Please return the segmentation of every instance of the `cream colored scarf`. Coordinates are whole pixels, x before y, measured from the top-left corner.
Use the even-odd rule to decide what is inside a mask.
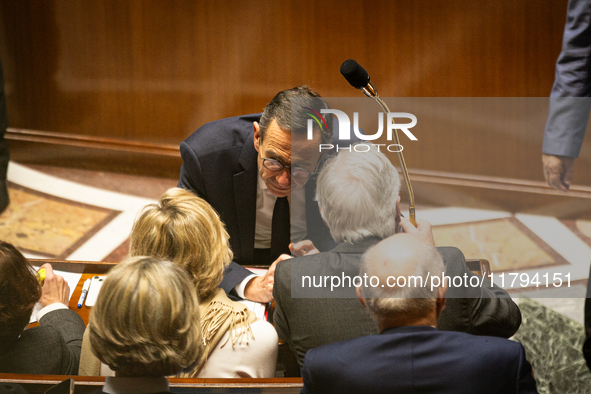
[[[180,377],[196,377],[204,366],[209,356],[217,346],[220,341],[227,331],[230,335],[221,347],[225,346],[230,341],[233,348],[244,341],[248,344],[251,339],[255,339],[250,325],[257,320],[257,316],[243,304],[229,299],[223,290],[217,289],[212,295],[205,299],[201,300],[199,307],[200,311],[202,334],[202,341],[204,348],[201,358],[196,368],[192,372],[180,374]]]

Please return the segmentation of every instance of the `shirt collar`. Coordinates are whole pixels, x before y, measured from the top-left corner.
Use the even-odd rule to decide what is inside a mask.
[[[373,236],[361,240],[355,244],[351,244],[344,242],[338,244],[335,248],[331,250],[331,252],[340,253],[364,253],[366,250],[380,242],[382,239],[378,237],[373,237]]]
[[[102,389],[103,392],[110,394],[148,394],[168,392],[169,390],[169,383],[166,377],[113,377],[107,376],[105,379],[105,383]]]
[[[438,331],[437,328],[430,326],[402,326],[398,327],[394,327],[383,330],[380,334],[381,335],[395,334],[402,333],[420,332],[425,331]]]

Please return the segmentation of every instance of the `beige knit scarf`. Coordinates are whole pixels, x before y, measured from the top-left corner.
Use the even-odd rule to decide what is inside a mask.
[[[193,371],[181,374],[180,377],[196,377],[204,366],[209,356],[217,346],[220,341],[227,331],[229,333],[227,340],[223,343],[221,347],[226,346],[230,341],[233,348],[244,341],[247,345],[251,339],[255,339],[250,325],[257,320],[257,316],[243,304],[229,299],[223,290],[217,289],[212,295],[205,299],[201,300],[199,307],[200,309],[202,336],[202,341],[204,348],[202,356],[197,366]]]

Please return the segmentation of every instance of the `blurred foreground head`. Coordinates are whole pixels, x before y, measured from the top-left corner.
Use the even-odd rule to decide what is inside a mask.
[[[201,330],[197,297],[194,285],[185,271],[169,261],[163,261],[150,257],[134,257],[121,262],[110,271],[102,287],[95,305],[92,310],[88,328],[92,347],[96,356],[120,376],[138,377],[143,376],[167,376],[190,370],[197,364],[202,352]]]
[[[130,256],[150,256],[171,261],[187,270],[198,290],[199,299],[205,299],[215,291],[223,278],[223,272],[232,260],[233,256],[229,244],[229,235],[215,210],[204,200],[188,191],[178,188],[171,188],[162,195],[158,203],[146,206],[134,223],[130,236]]]
[[[8,243],[0,241],[0,343],[10,343],[18,338],[28,324],[34,307],[41,297],[41,287],[35,275],[35,271],[24,256],[12,245]]]
[[[333,239],[337,242],[346,242],[354,244],[365,238],[372,237],[385,238],[394,234],[397,230],[399,219],[399,196],[400,182],[398,172],[385,155],[372,146],[368,152],[343,151],[327,162],[319,176],[317,184],[317,197],[322,218],[329,228]]]
[[[434,246],[428,244],[418,236],[405,234],[398,234],[385,239],[369,250],[362,257],[362,263],[360,271],[361,276],[366,275],[370,278],[377,277],[373,282],[376,286],[371,286],[372,280],[368,279],[368,286],[362,286],[357,289],[359,296],[380,328],[414,325],[429,325],[436,326],[439,315],[444,307],[446,287],[440,285],[431,287],[430,277],[441,277],[445,269],[442,257]]]

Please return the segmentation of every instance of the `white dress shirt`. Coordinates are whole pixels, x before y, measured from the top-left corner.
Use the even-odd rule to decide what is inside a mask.
[[[277,197],[270,192],[261,177],[259,172],[257,179],[256,217],[255,228],[255,238],[254,245],[255,249],[268,249],[271,247],[272,225],[272,217],[275,204]],[[288,198],[290,205],[291,243],[296,243],[305,239],[307,233],[305,209],[305,188],[299,188],[293,189]],[[239,297],[244,298],[244,290],[248,282],[257,275],[253,274],[245,279],[233,289]]]

